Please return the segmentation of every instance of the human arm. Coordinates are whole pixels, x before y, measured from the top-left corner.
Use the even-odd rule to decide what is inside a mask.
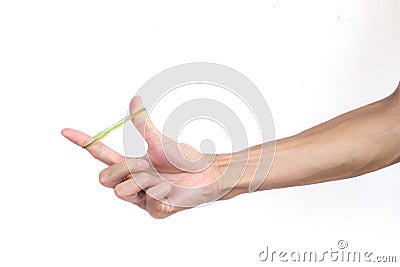
[[[257,177],[264,181],[258,189],[262,190],[304,185],[325,182],[353,177],[377,170],[396,163],[400,161],[400,84],[393,94],[381,100],[349,112],[293,136],[276,141],[276,150],[270,171],[267,177]],[[250,161],[249,166],[239,182],[235,187],[237,193],[247,193],[250,182],[254,177],[255,168]],[[257,155],[264,144],[250,148],[250,155]],[[219,160],[220,166],[224,169],[227,160]],[[230,155],[220,156],[227,159]]]
[[[230,154],[218,154],[210,162],[208,155],[203,155],[189,145],[181,144],[162,136],[148,118],[148,114],[144,113],[132,121],[148,144],[149,150],[145,157],[136,159],[123,157],[100,143],[90,149],[90,153],[96,152],[96,157],[111,165],[100,173],[100,181],[105,186],[114,188],[116,195],[122,199],[138,205],[155,218],[163,218],[185,209],[204,203],[221,199],[228,199],[240,194],[249,192],[252,181],[262,181],[257,191],[279,188],[312,184],[354,177],[397,163],[400,159],[400,85],[393,94],[379,101],[349,112],[293,136],[255,146],[248,149]],[[193,167],[179,160],[181,153],[193,159],[204,156],[208,167],[197,171],[186,170]],[[80,146],[90,141],[90,137],[76,131],[68,130],[65,136]],[[131,113],[143,106],[139,98],[135,97],[131,104]],[[170,163],[165,153],[170,153],[169,159],[177,158],[184,168],[178,168]],[[138,168],[138,161],[144,160],[154,168]],[[259,172],[260,166],[268,169]],[[271,166],[267,160],[273,158]],[[110,157],[114,160],[104,160]],[[275,149],[271,150],[271,143]]]

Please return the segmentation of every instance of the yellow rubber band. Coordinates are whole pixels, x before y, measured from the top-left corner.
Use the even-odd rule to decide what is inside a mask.
[[[123,125],[128,121],[139,115],[145,111],[147,110],[144,108],[143,108],[123,118],[109,127],[100,132],[94,136],[92,137],[95,139],[88,144],[84,146],[81,147],[85,149],[86,149],[95,143],[99,141],[108,135],[108,134],[117,129]]]

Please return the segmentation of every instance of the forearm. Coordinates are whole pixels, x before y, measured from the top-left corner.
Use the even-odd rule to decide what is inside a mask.
[[[268,175],[261,177],[257,177],[257,163],[259,159],[261,167],[263,163],[263,157],[260,158],[262,148],[269,145],[265,144],[250,148],[249,153],[245,151],[237,152],[235,161],[231,162],[231,167],[235,168],[236,161],[245,160],[249,157],[248,165],[234,189],[237,193],[247,192],[252,179],[263,181],[258,190],[288,187],[324,182],[358,176],[399,162],[400,158],[400,101],[399,88],[394,94],[382,100],[347,113],[296,135],[276,141],[276,148]],[[223,159],[223,165],[227,164],[229,160]]]

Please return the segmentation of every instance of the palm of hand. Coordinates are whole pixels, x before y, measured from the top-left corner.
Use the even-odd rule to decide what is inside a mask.
[[[217,180],[220,172],[212,163],[210,159],[211,155],[206,155],[202,154],[197,150],[191,146],[186,144],[178,143],[164,136],[163,139],[163,145],[149,143],[149,149],[145,158],[151,163],[153,171],[161,178],[160,181],[165,181],[176,187],[183,188],[202,188],[211,187],[217,191]]]

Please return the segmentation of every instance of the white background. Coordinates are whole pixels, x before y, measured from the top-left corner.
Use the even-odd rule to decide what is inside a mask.
[[[348,1],[169,1],[0,1],[0,106],[1,115],[0,254],[0,266],[158,266],[260,266],[270,264],[258,262],[258,253],[267,246],[276,250],[325,251],[335,247],[339,239],[347,240],[351,250],[372,251],[377,255],[396,255],[399,262],[400,183],[399,176],[400,166],[394,166],[354,179],[311,186],[261,192],[183,212],[164,220],[155,220],[143,211],[116,198],[112,190],[104,188],[98,183],[98,173],[106,166],[94,160],[82,149],[71,144],[59,134],[64,127],[71,127],[93,134],[125,115],[130,99],[145,81],[162,70],[180,64],[199,61],[220,63],[240,71],[252,80],[264,94],[274,116],[277,138],[289,136],[342,113],[384,97],[393,92],[400,77],[400,1]],[[105,143],[122,152],[122,132],[112,134]]]

